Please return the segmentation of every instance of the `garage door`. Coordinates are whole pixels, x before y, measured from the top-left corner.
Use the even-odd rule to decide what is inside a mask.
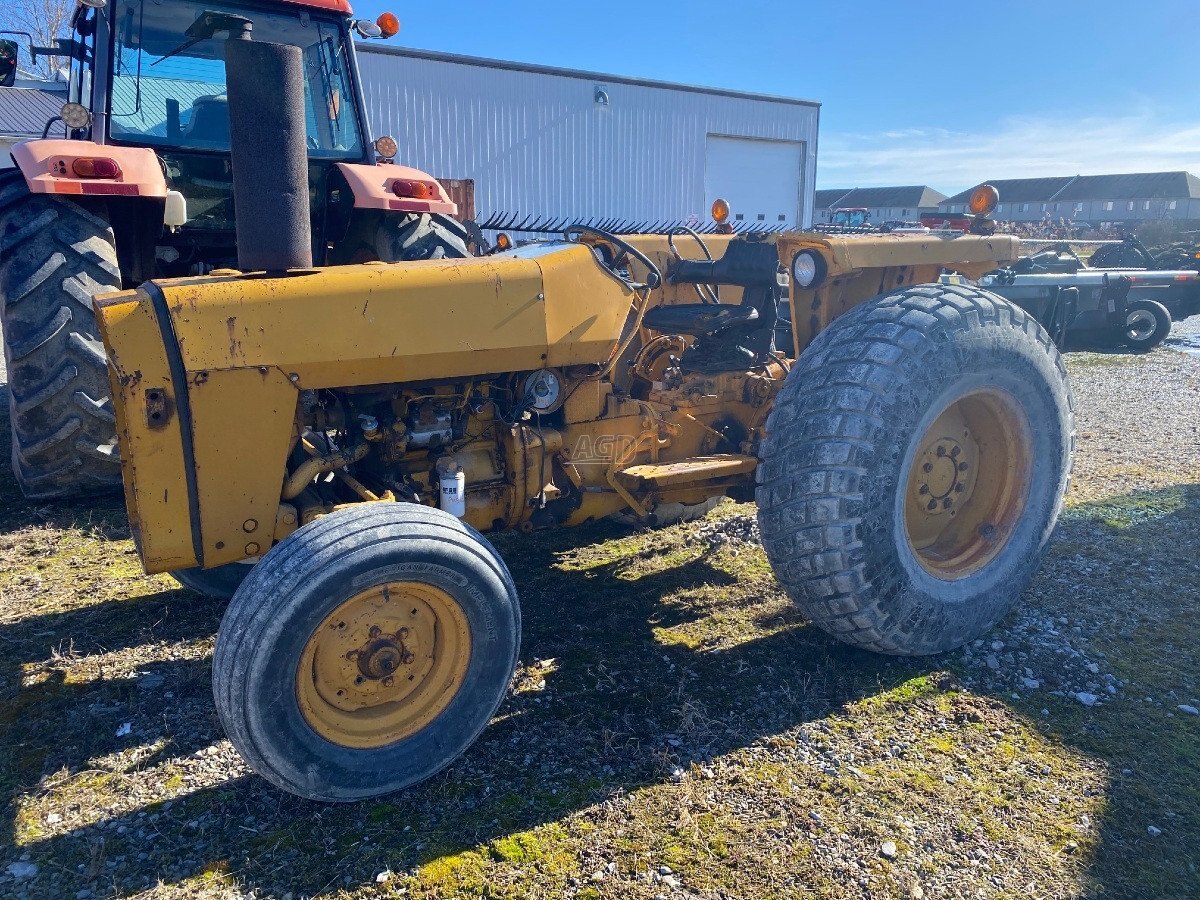
[[[707,205],[717,198],[728,200],[736,221],[759,222],[769,225],[799,225],[801,218],[801,202],[803,178],[804,142],[762,140],[710,135],[707,139],[705,181]]]

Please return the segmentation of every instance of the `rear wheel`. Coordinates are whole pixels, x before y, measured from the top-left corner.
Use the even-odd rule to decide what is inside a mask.
[[[756,496],[764,546],[779,581],[812,622],[847,643],[883,653],[913,655],[947,651],[983,634],[1005,615],[1032,579],[1057,518],[1068,481],[1074,439],[1072,401],[1060,355],[1036,320],[1000,297],[966,287],[926,285],[878,297],[834,321],[795,363],[768,419]]]
[[[315,800],[350,801],[399,790],[429,777],[451,763],[475,740],[502,702],[518,657],[521,618],[514,584],[501,559],[481,535],[445,512],[411,504],[380,503],[340,510],[308,524],[275,546],[250,572],[232,600],[220,628],[214,658],[214,689],[219,716],[231,741],[255,771],[285,791]]]
[[[1128,304],[1124,323],[1114,336],[1118,342],[1138,352],[1146,352],[1160,345],[1170,334],[1172,326],[1172,318],[1167,308],[1157,301],[1145,300],[1135,300]]]
[[[411,214],[404,217],[386,217],[376,233],[375,248],[378,258],[386,262],[458,258],[471,256],[467,247],[468,233],[462,225],[448,216],[429,214]]]
[[[120,484],[120,469],[106,361],[91,303],[93,296],[121,289],[113,231],[101,216],[72,201],[30,194],[19,173],[0,179],[0,279],[5,355],[8,370],[13,470],[24,494],[31,499],[70,497],[116,489]]]

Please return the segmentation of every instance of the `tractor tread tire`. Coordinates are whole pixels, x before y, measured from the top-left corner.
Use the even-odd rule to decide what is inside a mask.
[[[216,709],[228,737],[254,771],[283,790],[314,800],[349,802],[405,788],[437,773],[464,752],[489,722],[506,695],[519,655],[521,620],[515,583],[498,553],[479,532],[445,512],[415,504],[365,504],[320,517],[280,542],[250,571],[228,607],[219,630],[212,663]],[[318,621],[321,610],[303,609],[324,603],[331,611],[343,598],[330,588],[345,591],[367,583],[386,565],[388,548],[405,547],[417,559],[454,569],[459,591],[478,591],[491,616],[486,628],[473,633],[471,670],[463,687],[442,713],[422,731],[395,744],[372,751],[343,749],[320,738],[300,717],[297,704],[280,702],[281,696],[295,697],[295,691],[271,687],[276,672],[287,680],[298,654],[273,655],[287,640],[306,641],[308,632],[298,622]],[[477,665],[485,674],[473,681]]]
[[[1046,331],[1033,317],[997,295],[961,286],[923,285],[904,289],[870,300],[835,320],[796,361],[769,414],[757,477],[756,499],[762,541],[777,578],[801,611],[820,629],[857,648],[893,655],[926,655],[954,648],[986,631],[1002,618],[1031,580],[1063,503],[1075,441],[1073,401],[1061,356]],[[1043,421],[1031,425],[1049,434],[1040,446],[1053,458],[1034,460],[1046,472],[1036,521],[1032,512],[1025,545],[1004,548],[1007,575],[958,605],[944,599],[951,589],[919,581],[902,562],[894,503],[906,480],[903,448],[912,443],[913,428],[943,390],[944,378],[972,378],[970,361],[991,353],[994,366],[1021,365],[1029,378],[1040,382]]]
[[[24,495],[31,499],[67,498],[118,490],[122,482],[106,359],[91,302],[93,296],[121,289],[113,231],[104,218],[69,200],[30,194],[20,173],[0,176],[0,297],[8,378],[13,470]]]
[[[466,258],[470,256],[467,244],[469,237],[467,230],[458,222],[451,217],[435,214],[413,214],[402,219],[386,218],[377,235],[375,251],[384,262]]]

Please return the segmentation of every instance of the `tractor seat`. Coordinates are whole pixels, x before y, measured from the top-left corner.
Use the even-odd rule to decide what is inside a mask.
[[[643,326],[660,333],[694,336],[711,335],[733,327],[753,322],[759,318],[757,308],[746,304],[737,305],[701,303],[662,305],[650,309],[643,318]]]

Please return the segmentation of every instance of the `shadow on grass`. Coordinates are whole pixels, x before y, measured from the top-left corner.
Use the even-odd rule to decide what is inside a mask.
[[[81,887],[126,894],[143,888],[146,871],[169,883],[217,870],[264,894],[368,886],[385,868],[401,871],[558,820],[593,803],[669,779],[673,767],[722,755],[828,715],[846,705],[958,660],[886,660],[846,648],[786,614],[761,619],[763,632],[731,647],[702,651],[661,641],[656,631],[703,615],[688,594],[735,589],[735,579],[700,556],[637,577],[627,559],[564,566],[572,550],[610,540],[620,533],[604,525],[495,540],[521,589],[524,618],[523,662],[555,660],[544,669],[545,690],[520,690],[502,708],[498,719],[450,770],[398,796],[342,807],[295,800],[251,775],[152,801],[97,823],[21,846],[59,879],[47,893],[73,895]],[[1200,807],[1200,771],[1193,722],[1159,717],[1149,720],[1131,697],[1088,711],[1068,700],[1057,703],[1049,720],[1017,703],[1014,710],[1064,746],[1104,761],[1113,773],[1099,847],[1090,863],[1089,881],[1114,896],[1188,895],[1197,877],[1188,864],[1198,825],[1187,817]],[[1056,604],[1063,592],[1049,583],[1078,555],[1130,573],[1122,592],[1085,580],[1069,588],[1081,612],[1114,625],[1109,657],[1122,677],[1135,677],[1137,690],[1164,691],[1172,670],[1188,665],[1196,673],[1196,650],[1176,643],[1174,660],[1159,653],[1150,674],[1120,672],[1155,654],[1172,627],[1199,633],[1200,488],[1146,494],[1073,510],[1061,525],[1047,563],[1032,592]],[[5,751],[11,751],[3,841],[12,841],[15,798],[37,792],[37,776],[62,770],[85,770],[96,756],[119,747],[86,711],[156,706],[160,738],[137,765],[139,769],[203,749],[221,738],[209,691],[209,657],[150,666],[175,693],[171,699],[140,693],[131,681],[63,683],[52,676],[4,700]],[[0,645],[2,673],[9,680],[49,638],[88,640],[107,650],[206,637],[216,631],[223,607],[176,591],[24,620],[8,628]],[[1190,560],[1190,574],[1164,594],[1163,584],[1142,574],[1146,565]],[[1147,819],[1174,803],[1183,819],[1155,844],[1146,835]]]

